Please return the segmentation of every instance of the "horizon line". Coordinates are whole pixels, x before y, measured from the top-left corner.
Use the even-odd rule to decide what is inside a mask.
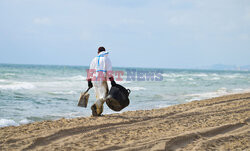
[[[248,70],[242,70],[232,69],[234,70],[226,69],[220,69],[204,68],[200,67],[192,68],[188,68],[166,67],[165,68],[161,67],[134,67],[136,66],[132,67],[129,67],[113,66],[113,68],[135,68],[144,69],[142,68],[147,69],[158,69],[169,70],[167,69],[172,70],[198,70],[215,71],[250,71],[250,70],[246,69]],[[63,66],[80,67],[89,67],[89,65],[75,65],[59,64],[32,64],[26,63],[28,64],[24,63],[25,64],[21,63],[20,64],[16,63],[1,63],[0,61],[0,65],[25,65],[29,66],[27,65],[40,66]],[[250,66],[248,65],[242,65],[245,66]],[[215,64],[213,65],[217,65],[219,64]],[[220,65],[225,65],[223,64],[222,64]]]

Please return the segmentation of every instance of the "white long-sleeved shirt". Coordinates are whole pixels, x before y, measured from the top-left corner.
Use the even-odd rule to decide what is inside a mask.
[[[102,73],[112,72],[112,65],[111,61],[108,56],[109,52],[105,51],[103,51],[99,53],[98,56],[93,59],[90,65],[90,69],[95,69],[96,73],[97,76],[98,74],[98,72],[104,72]]]

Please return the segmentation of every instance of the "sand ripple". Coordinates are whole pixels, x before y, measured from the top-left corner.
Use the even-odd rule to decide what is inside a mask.
[[[71,119],[63,119],[56,121],[46,121],[33,123],[16,127],[8,127],[0,128],[0,150],[137,150],[226,150],[249,150],[250,143],[250,92],[243,94],[232,95],[199,101],[195,101],[185,104],[171,106],[166,108],[143,111],[132,111],[119,114],[113,114],[95,118],[95,117]]]

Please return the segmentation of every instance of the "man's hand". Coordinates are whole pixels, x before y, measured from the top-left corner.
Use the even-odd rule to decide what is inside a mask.
[[[113,77],[108,78],[110,79],[112,87],[113,86],[117,85],[116,84],[116,82],[115,82]]]
[[[93,87],[93,85],[90,78],[89,80],[88,78],[88,87],[91,88]]]

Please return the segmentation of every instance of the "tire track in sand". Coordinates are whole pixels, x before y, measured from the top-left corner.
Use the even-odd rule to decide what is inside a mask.
[[[104,124],[88,127],[84,126],[67,129],[62,129],[50,135],[42,137],[38,137],[33,140],[30,145],[22,150],[38,149],[36,147],[41,147],[52,144],[69,137],[76,135],[85,135],[86,133],[93,132],[98,129],[102,132],[108,132],[113,130],[120,126],[121,127],[138,124],[143,124],[147,122],[152,122],[152,120],[164,119],[169,118],[181,118],[187,116],[198,115],[194,112],[189,112],[193,109],[186,110],[177,112],[170,112],[166,114],[157,116],[132,118],[125,122],[113,123]],[[239,123],[235,124],[224,125],[219,127],[215,127],[209,131],[203,132],[195,132],[184,135],[173,137],[163,138],[159,140],[146,143],[140,145],[146,145],[153,149],[161,144],[164,149],[162,150],[171,150],[180,149],[184,147],[193,142],[198,141],[205,137],[214,137],[220,134],[222,135],[233,132],[233,131],[242,127],[246,124],[244,123]],[[215,106],[221,104],[232,102],[245,99],[250,99],[250,97],[245,97],[247,98],[234,99],[218,102],[214,102],[210,104],[205,104],[196,108],[200,108],[208,106]],[[113,149],[124,149],[123,146],[116,146],[118,147],[113,146]],[[139,144],[136,144],[138,150],[140,149]],[[246,122],[250,120],[247,118]],[[203,112],[199,114],[204,114]],[[105,150],[109,148],[103,149]]]

